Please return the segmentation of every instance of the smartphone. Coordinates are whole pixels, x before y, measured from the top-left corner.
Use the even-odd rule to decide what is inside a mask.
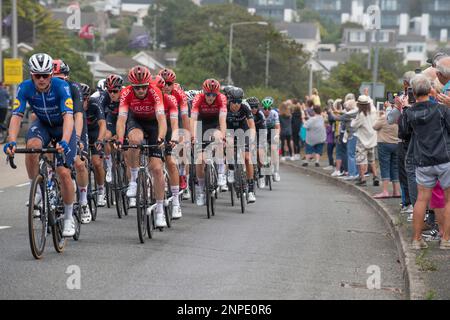
[[[408,103],[411,104],[415,104],[416,102],[415,96],[414,95],[413,90],[410,86],[407,90],[408,98]]]
[[[421,74],[422,72],[423,71],[419,68],[415,69],[415,71],[416,74]]]
[[[384,110],[384,103],[382,102],[377,102],[377,107],[378,111],[383,112]]]
[[[387,100],[390,104],[394,104],[395,102],[395,97],[393,93],[391,92],[387,92]]]

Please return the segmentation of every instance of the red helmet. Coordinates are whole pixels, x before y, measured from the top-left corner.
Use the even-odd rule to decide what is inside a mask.
[[[163,77],[159,75],[157,75],[156,77],[155,75],[154,81],[155,85],[160,89],[163,89],[165,85],[165,81]]]
[[[219,93],[220,89],[220,84],[217,80],[213,79],[209,79],[205,80],[202,87],[204,92],[207,93]]]
[[[170,69],[163,69],[157,74],[162,77],[166,82],[173,83],[176,81],[176,75],[174,71]]]
[[[122,77],[118,75],[114,74],[110,74],[106,79],[105,85],[107,90],[113,89],[116,88],[121,88],[124,82]]]
[[[56,74],[64,74],[66,77],[69,73],[70,69],[67,64],[65,64],[63,60],[59,59],[55,59],[57,60],[53,60],[53,73]]]
[[[129,82],[133,85],[143,85],[150,84],[151,80],[152,80],[152,76],[148,68],[143,66],[135,66],[129,71],[128,78]]]

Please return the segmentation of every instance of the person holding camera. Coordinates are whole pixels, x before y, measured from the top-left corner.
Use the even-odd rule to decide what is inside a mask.
[[[406,134],[411,135],[411,147],[410,147],[413,163],[416,167],[416,177],[418,189],[418,196],[414,207],[413,220],[413,226],[414,232],[412,244],[412,249],[423,249],[428,247],[422,237],[422,232],[425,214],[427,207],[432,195],[432,191],[438,180],[445,193],[446,202],[445,206],[444,229],[443,235],[440,246],[441,249],[450,249],[450,144],[446,143],[450,140],[450,109],[446,106],[430,100],[430,94],[432,90],[432,86],[430,81],[425,75],[416,75],[411,81],[411,87],[416,100],[416,103],[406,110],[403,111],[403,115],[400,126]]]

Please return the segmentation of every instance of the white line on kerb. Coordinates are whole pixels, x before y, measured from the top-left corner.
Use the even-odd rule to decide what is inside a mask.
[[[12,228],[9,226],[0,226],[0,230]]]
[[[30,182],[26,182],[28,183],[25,183],[17,185],[15,186],[18,188],[30,185]]]

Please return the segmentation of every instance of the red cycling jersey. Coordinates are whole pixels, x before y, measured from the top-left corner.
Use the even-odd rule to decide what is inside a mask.
[[[164,109],[169,126],[170,124],[170,119],[178,119],[178,114],[177,101],[175,97],[171,95],[165,94],[164,95],[164,100],[163,98],[164,104]]]
[[[177,104],[181,112],[181,115],[188,115],[188,108],[187,97],[185,93],[182,89],[180,85],[176,82],[172,91],[170,94],[176,98]]]
[[[211,105],[207,104],[205,94],[201,92],[201,94],[196,95],[193,101],[192,106],[191,115],[199,120],[209,120],[218,119],[218,117],[224,115],[226,116],[227,112],[227,100],[225,95],[219,93],[214,101]]]
[[[129,111],[130,111],[135,119],[144,120],[156,120],[157,115],[164,114],[164,110],[163,97],[161,91],[157,88],[149,84],[147,96],[143,99],[139,99],[136,97],[132,86],[129,86],[122,90],[120,100],[119,115],[127,116]]]

